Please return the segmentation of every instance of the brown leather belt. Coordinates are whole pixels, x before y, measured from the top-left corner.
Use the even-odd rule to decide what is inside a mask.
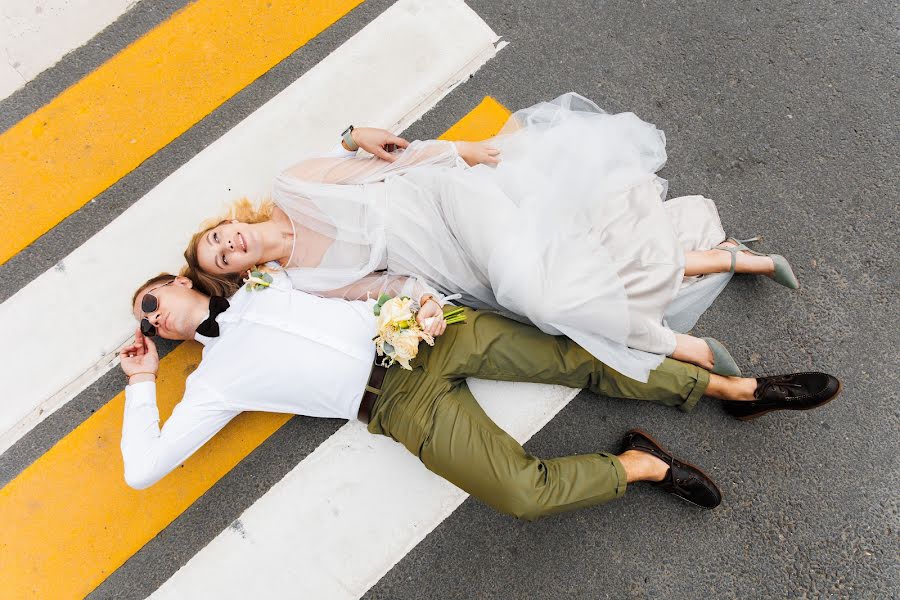
[[[381,388],[387,369],[374,363],[369,378],[368,383],[365,387],[365,389],[359,409],[358,418],[361,422],[368,424],[371,417],[373,407],[378,397],[381,393]]]

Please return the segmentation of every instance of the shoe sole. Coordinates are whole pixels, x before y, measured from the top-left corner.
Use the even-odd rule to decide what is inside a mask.
[[[769,413],[781,410],[787,410],[804,411],[819,408],[827,404],[836,398],[842,392],[842,382],[839,381],[838,387],[835,393],[830,397],[815,405],[803,408],[791,409],[780,409],[778,408],[765,410],[745,416],[735,417],[737,419],[743,421],[748,421],[753,420]]]
[[[705,477],[712,485],[718,493],[721,501],[724,497],[720,489],[713,479],[707,475],[704,471],[695,465],[678,458],[679,462],[695,470]],[[637,433],[647,438],[652,443],[662,451],[667,454],[674,457],[674,454],[661,444],[654,438],[646,432],[640,429],[633,429],[626,433]],[[686,502],[703,509],[711,510],[719,506],[713,507],[709,507],[702,505],[676,494],[670,494]]]

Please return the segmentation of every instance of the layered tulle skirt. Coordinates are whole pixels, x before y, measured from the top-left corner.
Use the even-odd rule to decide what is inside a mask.
[[[729,273],[684,278],[685,251],[709,249],[726,238],[714,203],[699,195],[665,201],[666,183],[655,174],[666,161],[664,133],[630,113],[610,115],[575,93],[516,112],[497,136],[487,142],[501,149],[500,166],[422,167],[385,180],[383,209],[388,269],[422,276],[444,293],[462,293],[462,303],[495,310],[532,323],[547,333],[567,335],[617,371],[642,381],[675,347],[675,331],[688,331],[729,281]]]

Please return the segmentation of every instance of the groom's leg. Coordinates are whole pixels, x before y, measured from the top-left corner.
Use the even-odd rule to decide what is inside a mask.
[[[448,326],[445,333],[428,352],[428,369],[439,368],[446,377],[474,377],[497,380],[548,383],[590,389],[600,395],[619,398],[648,400],[679,408],[685,411],[691,410],[703,394],[709,382],[709,373],[697,366],[666,358],[658,368],[652,371],[646,383],[638,382],[611,369],[566,337],[549,335],[532,326],[523,324],[490,312],[467,310],[467,321],[462,324]]]
[[[461,382],[444,396],[437,404],[429,436],[418,454],[426,467],[499,511],[527,520],[606,502],[622,495],[626,488],[626,473],[620,461],[614,455],[601,453],[542,460],[528,454],[517,441],[497,426],[482,410],[465,383]]]

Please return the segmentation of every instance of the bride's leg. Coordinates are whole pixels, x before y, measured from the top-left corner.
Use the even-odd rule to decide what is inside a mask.
[[[678,333],[666,326],[663,321],[653,322],[646,315],[642,315],[636,310],[637,306],[633,303],[628,307],[632,309],[632,328],[626,340],[627,346],[633,349],[670,357],[676,360],[692,364],[721,375],[740,375],[740,369],[726,348],[714,338],[700,338]]]
[[[685,253],[685,269],[684,276],[689,276],[725,272],[730,271],[731,261],[731,253],[713,248],[705,251],[691,251]],[[775,268],[773,260],[767,256],[756,256],[746,252],[738,252],[736,257],[735,272],[768,275],[773,275]],[[727,241],[719,244],[720,247],[735,246],[733,242]]]
[[[689,363],[694,364],[708,370],[712,369],[714,365],[714,361],[713,354],[708,344],[702,339],[684,334],[675,334],[676,342],[675,350],[669,356],[674,359]]]

